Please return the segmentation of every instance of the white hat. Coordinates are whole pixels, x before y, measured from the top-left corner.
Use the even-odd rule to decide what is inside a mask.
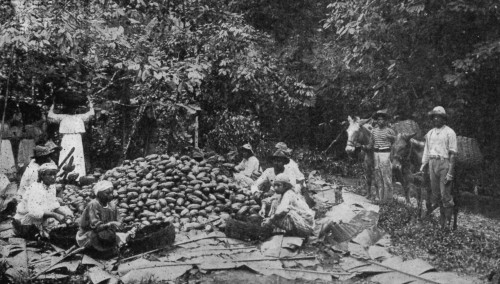
[[[58,167],[52,162],[48,162],[50,163],[45,163],[41,165],[38,169],[38,173],[41,174],[46,172],[51,171],[57,172],[58,171]]]
[[[286,183],[291,185],[290,178],[286,175],[282,173],[277,175],[275,181],[274,180],[275,184],[277,182]]]
[[[104,180],[102,180],[95,184],[93,190],[94,188],[94,192],[96,196],[98,192],[105,191],[105,190],[114,188],[112,182]]]
[[[427,114],[430,116],[439,115],[443,117],[447,117],[447,115],[445,109],[441,106],[436,106],[432,111]]]

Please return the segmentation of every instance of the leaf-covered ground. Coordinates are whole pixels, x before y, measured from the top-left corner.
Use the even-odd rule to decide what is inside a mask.
[[[441,229],[435,216],[430,220],[420,222],[415,220],[416,209],[407,205],[400,201],[395,200],[390,202],[381,204],[379,226],[387,231],[392,237],[392,245],[391,252],[408,259],[421,258],[428,261],[440,271],[453,271],[463,274],[482,277],[500,268],[500,238],[498,233],[498,221],[469,212],[461,212],[458,222],[459,226],[457,230],[453,231]]]

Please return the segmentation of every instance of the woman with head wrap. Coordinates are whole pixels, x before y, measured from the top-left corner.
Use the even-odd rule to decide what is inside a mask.
[[[33,228],[38,229],[43,236],[48,237],[48,231],[68,217],[73,217],[73,213],[66,207],[61,207],[56,197],[56,189],[54,185],[58,168],[54,163],[43,163],[38,169],[38,181],[29,186],[23,196],[21,201],[17,207],[16,215],[14,217],[14,228],[19,235],[23,237],[30,237],[28,232],[34,232]]]
[[[117,231],[123,227],[122,220],[117,208],[112,199],[113,184],[108,181],[99,181],[94,187],[96,198],[90,202],[84,210],[80,219],[80,228],[76,236],[77,244],[82,247],[91,248],[101,252],[114,252],[119,245],[125,242],[127,237],[134,232],[125,233],[117,233]]]
[[[233,169],[237,172],[234,175],[234,179],[241,185],[246,187],[251,186],[254,182],[261,174],[261,169],[259,164],[259,160],[256,158],[252,148],[250,144],[246,144],[241,147],[241,151],[243,158],[241,162]]]
[[[295,192],[288,176],[284,174],[277,175],[273,185],[275,191],[279,196],[277,208],[268,218],[265,218],[262,224],[264,226],[273,226],[280,230],[284,230],[285,234],[304,237],[312,235],[314,230],[314,211],[310,209],[304,200],[300,195]]]

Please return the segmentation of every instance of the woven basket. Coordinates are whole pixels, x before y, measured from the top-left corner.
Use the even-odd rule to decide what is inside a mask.
[[[421,140],[423,136],[422,137],[422,132],[419,126],[415,121],[411,120],[403,120],[405,121],[400,121],[393,124],[391,127],[396,133],[407,134],[411,134],[415,133],[415,135],[416,136],[412,137],[418,140]]]
[[[145,227],[141,229],[136,232],[135,237],[131,238],[128,242],[128,246],[131,251],[135,253],[140,253],[152,250],[170,245],[174,243],[175,239],[175,228],[172,223],[167,222],[157,224],[153,224]]]
[[[462,167],[475,167],[481,165],[483,162],[483,156],[480,150],[479,144],[476,139],[462,136],[457,136],[457,144],[458,148],[457,163]]]
[[[65,249],[67,249],[71,247],[76,244],[76,235],[79,229],[78,225],[74,224],[73,225],[67,226],[63,226],[57,227],[53,229],[49,232],[49,236],[50,242],[59,247]]]
[[[255,241],[268,239],[272,234],[272,228],[263,227],[258,223],[240,221],[232,219],[228,219],[226,222],[225,234],[228,237],[245,241]]]

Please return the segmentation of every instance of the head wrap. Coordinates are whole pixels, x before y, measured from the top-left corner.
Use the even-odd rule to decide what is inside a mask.
[[[38,169],[39,176],[40,175],[44,173],[53,171],[56,172],[58,171],[57,165],[53,164],[55,163],[49,162],[51,163],[45,163],[41,165]]]
[[[275,184],[277,182],[285,183],[291,185],[291,183],[289,177],[283,173],[277,175],[275,181],[274,180]]]
[[[112,182],[104,180],[102,181],[100,181],[94,185],[94,192],[96,196],[98,193],[99,192],[104,191],[111,188],[112,190],[113,186]]]

